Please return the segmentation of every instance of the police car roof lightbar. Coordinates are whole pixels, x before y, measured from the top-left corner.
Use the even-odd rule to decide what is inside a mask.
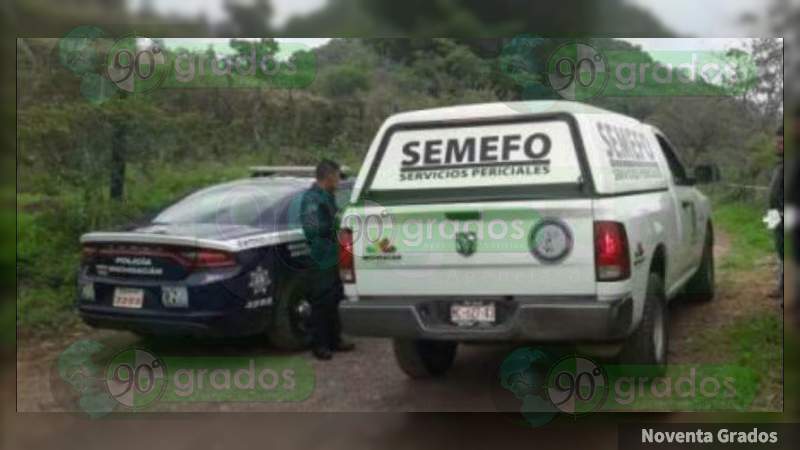
[[[315,177],[315,166],[250,166],[250,172],[252,177],[286,176],[307,177]],[[346,178],[349,172],[349,168],[346,166],[341,166],[342,178]]]
[[[251,166],[250,171],[252,177],[260,177],[280,175],[300,176],[307,177],[313,177],[315,174],[315,168],[312,166]]]

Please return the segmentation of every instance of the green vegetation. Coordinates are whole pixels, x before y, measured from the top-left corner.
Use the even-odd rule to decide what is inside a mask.
[[[782,335],[783,333],[781,317],[773,312],[761,312],[755,315],[738,319],[731,325],[706,331],[696,340],[705,348],[716,353],[728,355],[726,363],[746,369],[755,376],[737,380],[737,396],[756,399],[752,405],[745,405],[747,410],[773,410],[777,407],[772,400],[764,400],[768,392],[779,397],[783,388],[781,367],[783,363]]]
[[[781,316],[772,311],[764,311],[751,316],[739,318],[728,326],[706,330],[694,340],[695,344],[712,353],[726,355],[726,362],[748,369],[756,375],[754,380],[745,380],[754,384],[737,386],[740,393],[754,391],[760,393],[752,407],[756,409],[774,410],[775,404],[763,400],[764,392],[779,395],[782,388],[781,370],[783,359],[782,339],[783,329]],[[762,222],[765,208],[759,202],[744,203],[720,203],[714,207],[714,217],[717,228],[727,233],[731,247],[725,258],[718,263],[722,273],[719,282],[729,284],[728,291],[733,293],[742,282],[736,275],[754,271],[764,271],[760,264],[774,255],[773,235]],[[773,274],[767,270],[765,275],[771,282]],[[770,301],[764,298],[753,298],[752,301]]]
[[[758,262],[773,254],[775,249],[773,233],[766,228],[762,221],[766,208],[766,203],[718,203],[714,209],[714,222],[718,229],[725,231],[731,239],[731,250],[719,266],[725,271],[748,270],[753,270]]]
[[[0,348],[7,347],[12,347],[16,339],[16,327],[14,321],[16,308],[16,304],[9,299],[4,299],[4,301],[0,303]]]
[[[102,197],[88,203],[77,191],[65,191],[55,196],[19,194],[17,218],[19,237],[17,244],[18,295],[19,315],[17,319],[17,326],[54,331],[75,323],[76,318],[71,309],[74,299],[75,279],[80,253],[79,236],[88,231],[114,229],[140,221],[192,191],[217,183],[247,176],[248,166],[258,162],[251,159],[242,158],[227,163],[208,162],[191,165],[154,167],[146,171],[137,165],[130,166],[127,175],[128,192],[121,203]],[[5,320],[14,315],[7,316],[3,310],[0,315]]]
[[[208,87],[210,72],[200,73],[194,88],[181,88],[173,83],[134,96],[119,90],[100,96],[87,95],[87,76],[105,72],[106,54],[94,53],[96,45],[71,49],[89,72],[77,72],[59,63],[61,48],[57,39],[24,39],[18,41],[18,166],[16,201],[18,306],[17,326],[53,329],[76,320],[71,308],[79,256],[78,236],[88,231],[110,229],[141,220],[192,190],[246,174],[248,164],[311,164],[325,156],[357,169],[382,122],[395,112],[481,102],[560,99],[546,81],[545,66],[551,53],[569,40],[519,37],[481,41],[462,39],[333,39],[316,49],[300,52],[268,38],[256,42],[230,41],[227,54],[201,44],[188,45],[156,39],[169,56],[183,48],[200,65],[220,64],[234,52],[241,56],[280,56],[293,58],[301,84],[267,84],[273,89]],[[695,98],[592,98],[590,103],[652,122],[668,134],[690,163],[709,160],[720,163],[726,179],[743,179],[765,184],[771,168],[771,135],[775,119],[768,109],[750,107],[746,94],[739,97]],[[601,50],[629,52],[642,62],[653,58],[627,41],[594,38],[587,42]],[[751,56],[761,62],[772,55],[773,45]],[[372,10],[374,17],[390,17],[389,10]],[[235,17],[249,17],[255,12],[242,10]],[[465,24],[478,20],[465,14]]]
[[[773,313],[763,313],[756,316],[747,318],[736,323],[720,335],[720,340],[728,347],[732,348],[736,357],[735,363],[739,365],[757,370],[760,375],[766,375],[764,370],[779,368],[781,364],[781,343],[782,329],[780,316]]]

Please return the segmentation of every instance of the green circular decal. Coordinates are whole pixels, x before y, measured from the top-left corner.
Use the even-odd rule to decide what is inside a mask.
[[[133,94],[145,93],[154,90],[162,84],[169,73],[169,67],[164,49],[157,42],[145,37],[133,35],[118,39],[108,52],[106,60],[106,74],[108,79],[121,90]]]
[[[562,359],[552,367],[548,375],[546,384],[549,397],[554,406],[564,413],[576,415],[589,413],[598,410],[605,404],[609,391],[609,381],[605,370],[593,361],[586,358],[575,356],[570,356]]]
[[[549,57],[546,71],[548,81],[553,89],[562,97],[569,100],[588,100],[601,94],[605,89],[610,77],[608,71],[608,61],[603,54],[590,45],[581,43],[569,43],[560,47]]]
[[[89,26],[81,26],[72,30],[59,40],[58,45],[58,56],[60,64],[74,73],[79,75],[94,72],[98,62],[98,52],[95,45],[97,39],[103,37],[105,34],[103,30],[97,27]]]
[[[528,426],[536,427],[545,425],[553,420],[559,412],[553,405],[548,396],[546,385],[548,371],[554,360],[549,353],[535,348],[526,347],[517,349],[507,356],[502,363],[498,374],[502,390],[499,395],[494,398],[499,411],[510,411],[509,407],[516,409],[521,415]],[[507,402],[511,400],[511,405]]]
[[[130,349],[118,353],[108,364],[106,368],[106,386],[112,398],[125,407],[133,409],[145,408],[162,397],[167,385],[167,377],[166,366],[162,359],[143,349]]]

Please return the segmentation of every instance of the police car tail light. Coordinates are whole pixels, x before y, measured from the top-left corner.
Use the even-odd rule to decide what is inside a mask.
[[[595,232],[595,248],[597,280],[606,282],[615,281],[620,281],[628,279],[631,273],[631,268],[627,235],[623,224],[615,222],[595,222],[594,230]]]
[[[339,260],[340,278],[345,283],[355,283],[355,272],[353,250],[353,234],[351,230],[347,229],[341,229],[338,237],[339,245]]]
[[[82,247],[81,259],[82,263],[86,264],[90,262],[98,255],[100,251],[99,247],[87,245]]]
[[[194,269],[216,268],[231,267],[236,265],[236,261],[235,256],[227,252],[212,250],[192,250],[182,252],[182,255],[190,267]]]

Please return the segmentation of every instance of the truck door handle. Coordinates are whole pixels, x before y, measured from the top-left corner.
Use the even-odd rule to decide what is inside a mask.
[[[683,201],[682,203],[682,207],[685,209],[687,209],[693,206],[693,203],[690,201]]]

